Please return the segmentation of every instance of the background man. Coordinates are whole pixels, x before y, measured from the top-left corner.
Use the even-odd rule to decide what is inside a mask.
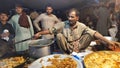
[[[1,12],[0,15],[0,56],[2,56],[8,52],[10,52],[14,50],[13,40],[15,36],[15,33],[13,28],[12,25],[7,22],[8,20],[8,13],[6,12]]]
[[[52,15],[53,9],[51,6],[47,6],[46,8],[46,12],[39,15],[34,21],[34,25],[38,31],[45,30],[46,30],[52,27],[57,23],[58,23],[59,20],[58,19],[53,13]],[[54,37],[53,33],[52,35],[48,34],[42,37],[49,39],[50,38],[54,38]],[[41,22],[41,27],[40,29],[39,22]]]

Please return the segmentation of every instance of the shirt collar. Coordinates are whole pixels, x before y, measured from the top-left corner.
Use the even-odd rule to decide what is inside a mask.
[[[73,30],[77,28],[78,26],[78,20],[75,25],[72,27],[70,28]]]

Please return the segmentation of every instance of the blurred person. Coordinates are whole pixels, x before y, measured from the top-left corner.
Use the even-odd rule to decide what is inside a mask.
[[[118,30],[115,37],[119,40],[116,41],[120,42],[120,16],[119,14],[118,21],[117,30]]]
[[[33,23],[33,22],[39,15],[39,13],[38,12],[34,10],[35,11],[31,11],[30,15],[30,19],[31,18],[34,30],[34,33],[37,33],[37,31]]]
[[[59,20],[53,13],[52,15],[53,10],[52,6],[47,6],[46,8],[46,12],[41,14],[35,19],[33,25],[34,23],[34,25],[38,31],[45,30],[46,30],[52,27],[57,23],[59,22]],[[43,35],[43,38],[50,39],[50,38],[54,38],[54,35],[52,34],[46,34],[48,35]],[[41,27],[40,29],[39,23],[41,23]]]
[[[10,22],[10,25],[11,23],[15,31],[16,36],[15,37],[15,42],[17,42],[25,39],[30,38],[34,35],[33,27],[30,17],[27,15],[26,14],[23,10],[23,6],[19,4],[15,6],[15,10],[17,14],[12,16],[9,22]],[[29,46],[28,41],[24,41],[26,42],[20,42],[22,43],[15,44],[16,51],[19,52],[25,51],[28,50]]]
[[[39,13],[36,11],[32,11],[30,14],[31,19],[34,20],[39,16]]]
[[[98,8],[99,8],[98,4],[94,6],[93,7],[93,11],[94,9],[93,14],[93,18],[94,28],[96,31],[96,27],[98,20],[98,14],[97,16],[98,12]]]
[[[94,26],[92,21],[89,15],[87,15],[84,22],[86,26],[90,27],[88,28],[94,29]]]
[[[12,50],[13,52],[14,48],[14,44],[13,46],[14,42],[15,32],[11,24],[8,23],[8,17],[9,17],[7,12],[0,12],[0,42],[3,42],[1,43],[0,44],[1,44],[1,48],[2,48],[2,44],[4,44],[3,47],[4,48],[4,46]],[[5,49],[3,49],[3,50],[4,50]]]
[[[97,14],[96,14],[98,21],[96,25],[96,30],[100,33],[105,36],[108,36],[108,29],[110,25],[110,23],[108,22],[110,14],[110,12],[106,6],[105,7],[104,3],[100,3],[100,6],[97,10]],[[102,27],[102,28],[101,29],[101,27]]]
[[[102,40],[102,41],[106,42],[106,44],[110,45],[108,46],[113,46],[114,44],[114,43],[110,41],[105,38],[98,32],[91,29],[82,23],[78,21],[79,19],[79,11],[75,9],[71,9],[70,11],[69,9],[68,16],[68,21],[62,22],[56,24],[52,27],[47,30],[44,30],[35,34],[34,37],[37,38],[42,35],[47,34],[56,34],[57,38],[57,43],[59,47],[60,47],[63,52],[69,54],[73,52],[80,52],[84,50],[89,46],[90,42],[96,39]]]
[[[117,19],[115,15],[114,14],[110,15],[110,17],[111,26],[108,30],[110,35],[113,39],[114,41],[118,41],[117,40],[115,37],[118,30],[117,27]]]

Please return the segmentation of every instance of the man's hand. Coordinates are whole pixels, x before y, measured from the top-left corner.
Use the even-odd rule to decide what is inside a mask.
[[[3,34],[2,32],[1,37],[9,37],[10,33],[8,32],[4,33]]]
[[[80,45],[79,40],[75,41],[73,41],[72,44],[74,46],[73,51],[78,53],[79,51],[79,47],[81,44]]]
[[[36,39],[40,37],[42,35],[40,33],[36,33],[34,36],[34,39]]]
[[[42,31],[41,31],[37,33],[34,35],[34,39],[36,39],[40,37],[42,35],[50,34],[50,31],[48,30],[44,30]]]
[[[109,48],[114,51],[119,51],[120,53],[120,43],[112,41],[113,42],[109,43]]]

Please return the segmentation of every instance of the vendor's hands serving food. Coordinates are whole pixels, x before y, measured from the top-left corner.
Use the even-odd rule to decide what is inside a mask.
[[[120,52],[120,43],[118,42],[111,41],[115,44],[114,45],[110,45],[109,47],[111,50]]]
[[[113,41],[109,41],[109,43],[107,44],[104,43],[100,40],[95,40],[96,44],[99,45],[103,45],[110,50],[115,51],[119,51],[120,53],[120,43],[118,42]]]

